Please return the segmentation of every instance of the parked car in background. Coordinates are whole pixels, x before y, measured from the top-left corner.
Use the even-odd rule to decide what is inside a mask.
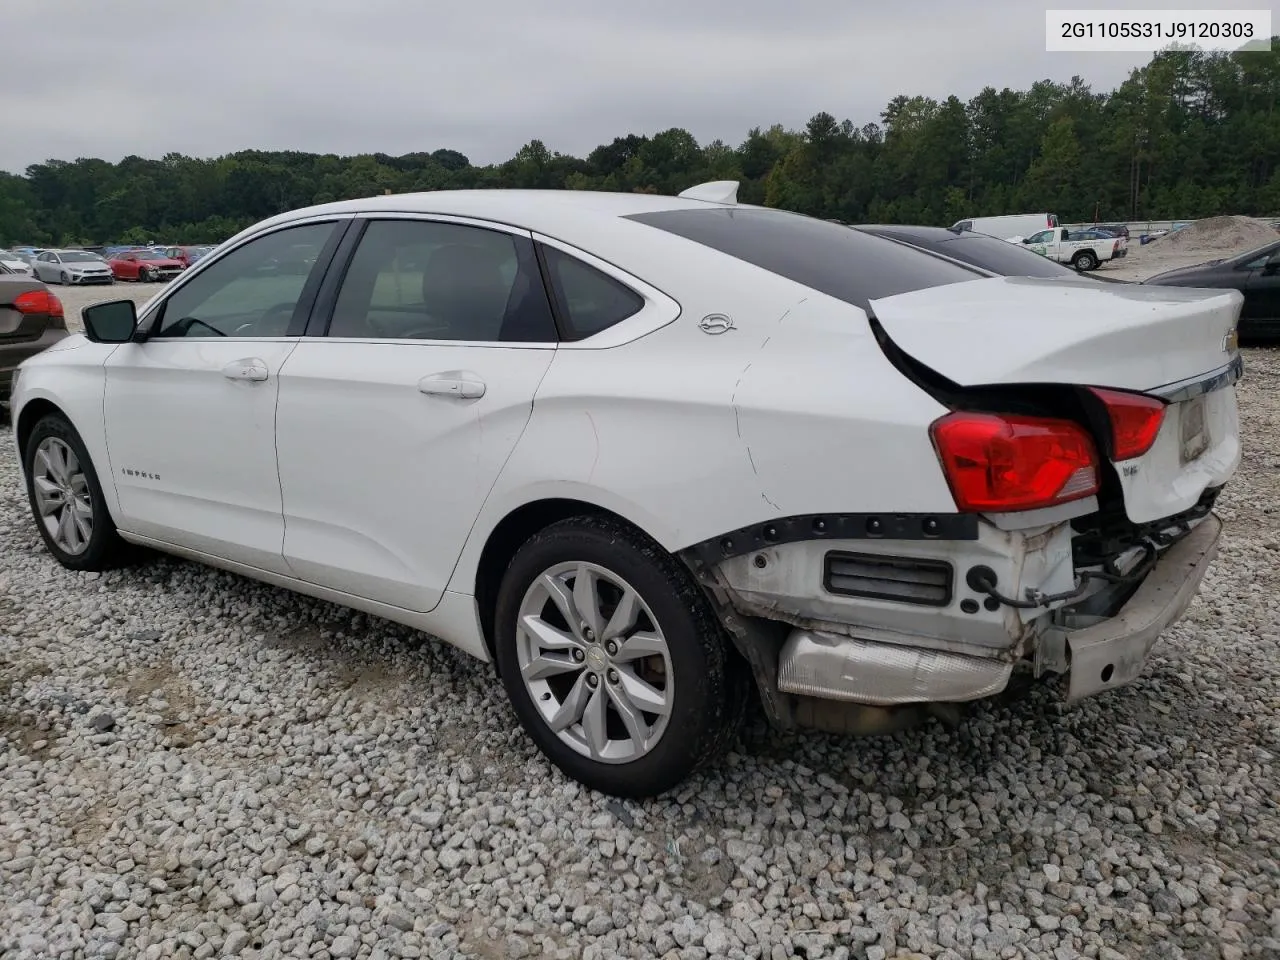
[[[953,230],[979,232],[1005,239],[1015,236],[1023,236],[1060,225],[1058,218],[1054,213],[1039,213],[966,218],[952,225]]]
[[[175,246],[166,248],[164,252],[167,257],[180,263],[184,269],[189,267],[213,248],[206,246]]]
[[[1085,229],[1089,229],[1101,231],[1111,236],[1122,237],[1127,241],[1130,236],[1129,227],[1125,224],[1097,224]]]
[[[10,273],[15,273],[29,276],[33,274],[33,270],[27,259],[16,252],[0,248],[0,265],[6,267]]]
[[[1069,235],[1071,240],[1075,242],[1088,240],[1107,241],[1116,241],[1113,245],[1110,259],[1114,260],[1126,257],[1128,252],[1128,239],[1112,232],[1097,228],[1084,228],[1077,230],[1070,230]]]
[[[1125,242],[1119,238],[1107,237],[1077,240],[1065,227],[1055,227],[1026,237],[1011,237],[1008,242],[1021,244],[1033,252],[1060,263],[1068,263],[1077,270],[1083,272],[1096,269],[1101,263],[1113,259]]]
[[[35,258],[40,254],[44,252],[45,248],[38,248],[19,246],[11,248],[11,252],[15,253],[30,265]]]
[[[0,401],[9,401],[14,372],[20,363],[68,336],[62,303],[44,283],[30,276],[3,272],[6,268],[0,268]]]
[[[1078,273],[1074,268],[1046,258],[1022,246],[981,233],[929,226],[883,225],[853,225],[853,229],[957,260],[998,276],[1022,276],[1058,279],[1077,277]]]
[[[31,261],[35,277],[45,282],[66,285],[110,284],[114,281],[112,271],[105,260],[96,254],[81,250],[46,250]]]
[[[794,213],[736,204],[737,184],[715,183],[670,196],[559,191],[442,191],[339,202],[278,215],[239,234],[137,312],[132,299],[88,306],[75,349],[50,351],[24,363],[14,398],[15,437],[34,522],[53,558],[70,569],[99,570],[121,559],[123,542],[144,544],[421,628],[498,667],[498,677],[530,739],[567,774],[598,790],[634,797],[664,792],[730,745],[753,678],[774,724],[850,730],[1000,693],[1018,671],[1065,674],[1069,701],[1137,679],[1158,635],[1184,613],[1214,556],[1221,526],[1212,509],[1240,458],[1235,388],[1240,356],[1229,345],[1241,301],[1238,293],[997,276],[881,237]]]
[[[115,254],[108,262],[111,271],[115,279],[143,282],[166,281],[180,274],[184,268],[180,262],[164,255],[148,250],[131,250]]]
[[[1237,334],[1242,342],[1273,341],[1280,338],[1280,241],[1273,241],[1231,258],[1218,259],[1197,265],[1170,270],[1146,279],[1143,284],[1155,286],[1176,286],[1238,290],[1244,297]]]

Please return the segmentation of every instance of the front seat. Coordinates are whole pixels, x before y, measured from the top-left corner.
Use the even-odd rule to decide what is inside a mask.
[[[476,245],[453,244],[438,248],[432,253],[423,272],[422,291],[426,313],[436,322],[444,326],[450,339],[499,341],[512,285],[503,279],[503,267],[508,265],[512,252]]]

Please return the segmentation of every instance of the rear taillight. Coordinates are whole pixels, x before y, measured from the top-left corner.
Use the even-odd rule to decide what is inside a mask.
[[[940,418],[931,425],[931,435],[958,508],[965,512],[1003,512],[1036,509],[1088,497],[1098,492],[1098,459],[1094,443],[1088,433],[1073,421],[1039,417],[958,412]]]
[[[51,317],[63,318],[64,314],[62,303],[55,295],[46,290],[38,290],[25,292],[14,299],[13,306],[19,312],[25,314],[45,314]]]
[[[1122,461],[1142,456],[1151,448],[1162,425],[1166,407],[1162,400],[1145,395],[1095,388],[1089,391],[1102,402],[1106,409],[1111,426],[1113,443],[1113,460]]]

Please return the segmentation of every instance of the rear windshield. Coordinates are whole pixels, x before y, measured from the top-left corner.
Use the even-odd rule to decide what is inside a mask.
[[[628,218],[694,241],[869,311],[869,301],[926,288],[978,279],[982,274],[832,222],[772,209],[725,207],[721,208],[673,210],[632,215]]]
[[[1052,278],[1078,275],[1074,269],[1046,258],[1024,247],[980,233],[966,232],[957,236],[950,236],[940,239],[913,234],[904,233],[900,237],[903,241],[961,261],[1002,276],[1018,276]],[[893,230],[885,230],[880,235],[890,237],[899,236]]]

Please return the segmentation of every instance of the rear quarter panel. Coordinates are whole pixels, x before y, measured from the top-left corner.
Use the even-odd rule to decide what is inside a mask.
[[[955,508],[927,434],[928,423],[947,411],[894,370],[880,350],[862,310],[681,238],[670,238],[677,250],[666,259],[679,265],[657,280],[654,271],[644,278],[678,301],[682,309],[677,320],[645,337],[608,349],[561,347],[539,389],[530,422],[483,508],[449,588],[471,594],[479,555],[490,532],[512,510],[538,499],[565,497],[596,504],[631,520],[671,552],[751,524],[794,514],[888,510],[954,512]],[[697,321],[712,312],[730,315],[735,328],[715,336],[702,332]]]

